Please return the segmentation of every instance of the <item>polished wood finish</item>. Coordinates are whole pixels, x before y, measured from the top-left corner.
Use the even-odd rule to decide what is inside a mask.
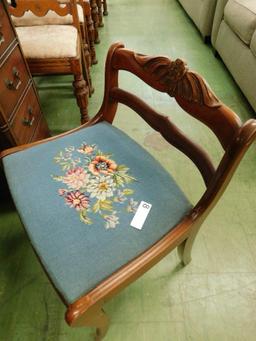
[[[12,116],[14,109],[22,95],[27,87],[30,80],[30,76],[26,66],[24,63],[20,49],[17,42],[11,50],[6,54],[2,61],[0,65],[0,76],[1,80],[0,87],[0,101],[2,108],[4,116],[8,119]]]
[[[103,27],[104,26],[103,19],[102,3],[102,0],[96,0],[97,7],[98,13],[98,18],[99,22],[98,25],[99,27]]]
[[[90,54],[91,58],[91,64],[97,64],[96,52],[94,44],[96,39],[96,33],[94,25],[94,20],[93,22],[92,15],[93,15],[91,7],[90,2],[89,0],[79,0],[79,2],[83,8],[84,15],[85,19],[86,27],[86,40],[88,41]]]
[[[7,11],[7,6],[4,1],[0,1],[0,91],[0,149],[31,142],[35,140],[42,139],[49,136],[48,127],[45,120],[42,115],[38,97],[30,72],[19,45],[15,30],[13,26]]]
[[[33,75],[58,74],[73,74],[74,76],[73,88],[80,111],[81,119],[81,123],[88,121],[88,94],[92,92],[92,88],[90,86],[90,78],[83,66],[84,53],[83,42],[79,39],[79,45],[76,57],[56,58],[27,58],[28,64]],[[40,17],[45,16],[48,11],[51,10],[55,12],[60,16],[64,16],[68,14],[71,14],[73,18],[73,26],[77,29],[78,37],[82,36],[80,29],[79,19],[78,17],[76,0],[71,0],[61,3],[57,0],[47,0],[43,1],[29,0],[23,0],[18,2],[16,7],[9,6],[9,10],[12,15],[19,17],[23,16],[26,11],[32,11],[35,15]],[[85,70],[85,72],[87,83],[85,82],[83,76]]]
[[[94,41],[96,44],[100,43],[99,32],[98,33],[99,22],[98,7],[96,1],[97,0],[90,0],[91,12],[91,14],[93,22],[94,28]]]
[[[13,30],[12,26],[8,17],[6,14],[5,8],[3,2],[0,2],[0,55],[2,55],[4,51],[6,51],[11,42],[15,39],[15,34]]]
[[[68,305],[66,315],[66,321],[71,326],[92,326],[97,328],[96,339],[101,340],[107,332],[108,320],[102,308],[104,303],[143,274],[172,250],[177,247],[183,265],[190,262],[192,245],[199,229],[206,218],[221,197],[245,153],[256,138],[256,120],[252,119],[243,124],[234,112],[219,101],[202,77],[187,68],[184,62],[172,62],[168,57],[150,57],[137,54],[127,49],[120,43],[115,43],[109,50],[106,63],[105,80],[105,92],[102,105],[97,115],[84,125],[74,130],[44,141],[56,139],[86,127],[94,125],[102,121],[112,122],[115,116],[119,102],[127,105],[133,109],[171,144],[187,155],[194,163],[201,173],[206,185],[205,192],[199,201],[183,219],[168,233],[147,250],[100,283],[96,287],[72,304]],[[169,94],[191,115],[211,128],[223,146],[224,153],[219,165],[215,170],[207,154],[197,145],[188,138],[171,122],[170,118],[160,114],[134,95],[119,88],[118,83],[118,74],[120,70],[126,70],[136,75],[155,89]],[[14,148],[3,152],[0,156],[3,157],[44,142],[39,141],[31,144]]]

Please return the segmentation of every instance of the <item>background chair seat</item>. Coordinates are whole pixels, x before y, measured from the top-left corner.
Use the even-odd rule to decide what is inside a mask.
[[[52,58],[75,57],[79,54],[78,43],[79,45],[78,34],[76,28],[70,25],[42,25],[44,26],[39,26],[17,27],[16,30],[22,46],[24,54],[26,58]]]
[[[121,131],[107,123],[103,122],[47,143],[42,144],[4,158],[4,166],[16,206],[33,245],[54,284],[68,304],[73,302],[121,267],[151,246],[177,224],[192,207],[175,182],[156,160]],[[130,226],[137,207],[141,201],[152,203],[152,208],[141,231]],[[81,215],[81,207],[91,207],[86,216]],[[104,181],[109,187],[104,193]]]

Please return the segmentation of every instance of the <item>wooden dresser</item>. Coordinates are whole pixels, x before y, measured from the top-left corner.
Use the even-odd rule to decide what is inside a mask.
[[[40,107],[38,95],[32,78],[20,47],[18,39],[7,10],[7,6],[5,0],[0,0],[0,150],[13,146],[27,143],[44,138],[49,136],[49,132],[47,124],[44,118]]]

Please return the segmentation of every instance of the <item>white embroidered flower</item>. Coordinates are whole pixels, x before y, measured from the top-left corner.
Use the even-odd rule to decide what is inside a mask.
[[[67,184],[68,188],[76,190],[86,187],[87,184],[89,180],[89,176],[82,167],[77,167],[77,168],[69,170],[62,178],[62,182],[66,184]]]
[[[126,202],[127,198],[124,193],[123,191],[119,190],[117,190],[116,197],[114,198],[114,202],[116,202],[122,204],[125,200]]]
[[[88,185],[86,189],[90,193],[90,197],[94,198],[95,197],[100,200],[102,201],[106,200],[107,197],[112,197],[115,189],[116,185],[111,177],[107,176],[99,176],[92,179],[91,180]]]
[[[105,225],[106,229],[113,228],[115,228],[118,223],[119,225],[119,217],[117,216],[116,215],[117,212],[116,211],[112,211],[114,212],[110,215],[104,215],[104,220],[105,218],[106,223]]]
[[[126,209],[127,211],[127,212],[131,213],[135,213],[137,209],[138,203],[139,202],[135,201],[132,197],[129,201],[129,203]]]
[[[84,143],[80,146],[81,147],[77,149],[78,152],[84,154],[92,154],[94,152],[95,146],[96,145],[89,145],[85,143]]]

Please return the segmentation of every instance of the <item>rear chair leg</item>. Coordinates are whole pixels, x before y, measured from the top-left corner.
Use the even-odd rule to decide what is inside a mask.
[[[95,338],[95,341],[99,341],[103,339],[107,332],[109,327],[109,320],[106,314],[103,309],[101,309],[98,314],[97,317],[97,326]]]
[[[189,238],[184,241],[178,246],[178,254],[180,259],[184,266],[190,263],[191,261],[191,254],[193,242],[191,243]]]

